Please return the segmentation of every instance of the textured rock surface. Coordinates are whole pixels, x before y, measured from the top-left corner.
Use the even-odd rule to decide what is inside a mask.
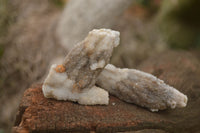
[[[111,94],[125,101],[130,103],[134,103],[140,106],[148,108],[152,111],[164,110],[165,109],[170,108],[174,109],[176,107],[185,107],[187,103],[187,96],[186,96],[174,88],[164,83],[164,81],[159,79],[152,75],[135,69],[131,69],[123,68],[125,69],[116,68],[114,65],[108,64],[99,76],[97,82],[98,85],[106,90]]]
[[[83,131],[87,132],[91,131],[102,132],[113,132],[122,131],[137,130],[145,128],[154,128],[155,125],[160,126],[163,124],[169,125],[167,124],[171,124],[165,120],[158,119],[154,114],[139,107],[124,102],[112,96],[110,97],[109,106],[85,106],[81,105],[71,102],[63,101],[59,101],[52,99],[48,99],[44,97],[42,93],[41,86],[36,86],[38,87],[31,88],[24,92],[24,96],[20,105],[20,109],[19,116],[16,122],[16,125],[15,130],[25,130],[37,132],[59,132],[63,131],[67,132],[83,132]]]
[[[187,95],[189,100],[186,108],[161,111],[157,113],[153,113],[143,108],[122,101],[112,96],[110,96],[109,106],[84,106],[71,102],[54,100],[45,98],[42,93],[41,86],[36,86],[28,89],[25,92],[20,105],[15,125],[14,131],[19,132],[20,130],[24,131],[43,132],[63,132],[67,131],[76,132],[90,132],[88,131],[105,132],[130,131],[140,130],[148,132],[155,131],[152,129],[159,129],[166,132],[179,133],[190,133],[192,132],[197,133],[200,129],[200,91],[200,71],[199,69],[200,65],[198,60],[190,54],[185,52],[166,52],[149,59],[139,66],[138,69],[151,73],[163,80],[168,84],[175,87],[180,91]]]
[[[104,90],[98,87],[94,86],[96,81],[97,77],[103,69],[108,63],[110,59],[114,47],[118,46],[119,42],[119,32],[106,29],[102,29],[96,30],[91,31],[85,39],[74,47],[69,53],[66,57],[62,65],[57,65],[55,64],[51,66],[49,73],[43,85],[43,92],[45,97],[49,98],[53,98],[59,100],[66,100],[77,101],[81,104],[91,105],[98,104],[108,104],[108,93]]]

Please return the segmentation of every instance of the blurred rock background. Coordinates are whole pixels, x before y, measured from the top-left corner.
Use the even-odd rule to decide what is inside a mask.
[[[15,118],[15,114],[22,94],[32,83],[42,82],[49,68],[50,64],[60,62],[67,53],[75,44],[83,39],[87,35],[89,31],[95,28],[109,28],[120,31],[121,35],[121,42],[119,47],[115,49],[111,62],[117,66],[122,67],[135,68],[148,58],[164,52],[170,48],[178,52],[180,49],[188,51],[199,59],[200,57],[200,18],[198,14],[200,13],[200,2],[196,0],[120,0],[71,0],[11,0],[0,0],[0,102],[1,106],[0,115],[0,133],[9,132]]]

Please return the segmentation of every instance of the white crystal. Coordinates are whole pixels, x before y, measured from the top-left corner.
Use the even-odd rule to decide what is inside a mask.
[[[56,64],[53,64],[50,69],[49,75],[47,77],[43,85],[42,89],[45,97],[50,98],[54,98],[58,100],[68,100],[80,103],[80,104],[89,105],[101,104],[105,104],[107,105],[109,100],[108,96],[108,92],[98,87],[94,86],[93,87],[88,89],[84,89],[84,91],[80,92],[73,92],[73,87],[74,81],[73,81],[68,78],[66,73],[59,73],[55,71],[55,70],[57,66]]]
[[[103,68],[105,65],[105,61],[104,60],[100,60],[100,61],[91,65],[90,68],[92,70],[96,70],[98,68]]]
[[[78,104],[91,105],[102,104],[107,105],[109,100],[108,96],[108,92],[100,88],[95,86],[95,83],[99,74],[108,63],[112,54],[113,48],[119,44],[119,32],[108,29],[102,29],[98,30],[94,30],[90,32],[86,38],[72,49],[66,57],[64,61],[60,66],[55,64],[51,66],[49,73],[43,85],[42,89],[45,97],[49,98],[53,98],[59,100],[68,100],[80,103]]]

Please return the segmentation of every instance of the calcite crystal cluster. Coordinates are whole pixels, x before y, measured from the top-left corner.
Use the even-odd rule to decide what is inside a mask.
[[[106,29],[102,29],[96,30],[91,31],[85,39],[74,47],[69,53],[64,60],[63,64],[59,65],[54,64],[50,69],[49,75],[47,77],[43,85],[43,92],[45,97],[50,98],[54,98],[58,100],[67,100],[76,101],[81,104],[89,105],[102,104],[108,104],[109,99],[108,98],[108,92],[99,87],[95,86],[96,81],[98,76],[109,61],[112,54],[113,48],[119,44],[119,32]]]
[[[123,69],[117,68],[114,66],[110,64],[108,64],[98,78],[97,83],[100,86],[106,90],[111,94],[114,95],[123,100],[130,103],[134,103],[143,107],[149,108],[151,111],[155,111],[162,110],[167,108],[171,108],[173,109],[176,107],[185,107],[187,103],[187,96],[179,92],[179,91],[172,87],[164,83],[164,81],[159,79],[152,75],[138,70],[125,68]]]
[[[174,88],[166,84],[161,80],[150,74],[136,70],[127,68],[123,69],[117,68],[109,63],[110,58],[112,54],[113,48],[119,45],[119,32],[108,29],[100,29],[91,31],[85,39],[74,47],[69,53],[66,57],[63,63],[59,65],[53,64],[50,69],[49,73],[42,87],[43,93],[46,98],[53,98],[59,100],[68,100],[76,102],[80,104],[87,105],[98,105],[96,104],[107,105],[109,102],[109,93],[116,96],[122,100],[127,102],[136,104],[149,109],[152,111],[156,111],[165,109],[170,108],[181,107],[185,107],[187,103],[187,96],[183,94]]]

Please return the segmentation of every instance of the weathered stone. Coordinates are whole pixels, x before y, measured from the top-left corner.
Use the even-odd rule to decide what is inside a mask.
[[[14,129],[19,131],[20,129],[27,130],[30,132],[87,132],[91,131],[100,132],[115,132],[130,131],[155,129],[159,129],[166,132],[175,133],[188,133],[192,132],[197,133],[200,129],[200,107],[197,105],[200,105],[200,71],[199,69],[200,65],[198,60],[190,54],[185,52],[170,52],[168,51],[159,55],[152,57],[139,66],[138,69],[148,72],[155,75],[170,85],[174,86],[180,91],[186,94],[189,100],[186,108],[170,110],[160,111],[157,113],[153,113],[145,109],[129,103],[124,102],[112,96],[110,96],[109,106],[81,106],[75,103],[66,101],[60,101],[52,99],[48,99],[43,96],[41,86],[32,87],[25,91],[23,98],[19,107],[19,112],[16,121]]]
[[[153,128],[157,126],[161,128],[158,129],[162,129],[162,124],[171,125],[168,121],[156,117],[155,113],[152,113],[144,109],[122,101],[112,96],[110,96],[109,106],[82,106],[76,103],[65,101],[60,101],[52,99],[48,99],[43,96],[41,85],[34,88],[30,88],[24,92],[24,96],[20,105],[20,110],[24,110],[19,113],[20,116],[15,124],[14,130],[18,131],[23,130],[31,132],[90,132],[88,131],[103,132],[131,131],[149,128],[155,129]]]
[[[152,112],[169,108],[175,109],[173,108],[178,107],[185,107],[187,103],[187,96],[186,96],[174,88],[164,83],[164,81],[159,79],[152,75],[135,69],[131,69],[123,68],[125,69],[116,68],[114,65],[108,64],[99,76],[97,82],[98,85],[106,90],[111,94],[127,102],[136,104],[143,107],[149,108]]]
[[[108,63],[112,54],[113,48],[119,44],[119,32],[106,29],[101,29],[99,30],[94,30],[90,32],[86,38],[69,52],[64,61],[62,65],[57,65],[55,64],[51,66],[49,73],[43,85],[43,92],[45,97],[49,98],[53,98],[59,100],[65,100],[76,101],[81,104],[89,105],[102,104],[108,104],[108,92],[98,87],[94,86],[96,81],[97,77],[103,69]]]
[[[145,130],[141,130],[129,132],[123,132],[126,133],[168,133],[168,132],[158,129],[143,129]]]

